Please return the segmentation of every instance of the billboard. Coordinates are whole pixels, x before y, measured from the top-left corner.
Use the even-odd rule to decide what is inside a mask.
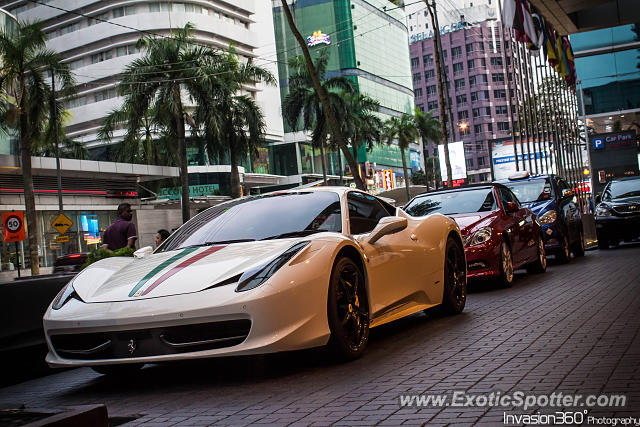
[[[514,151],[514,143],[511,141],[491,141],[491,164],[494,180],[506,179],[517,171],[516,167]],[[553,157],[548,151],[538,151],[538,143],[531,142],[530,144],[534,150],[535,158],[531,154],[531,161],[534,162],[534,160],[540,164],[540,159],[544,165],[544,169],[549,165],[549,170],[545,170],[544,173],[551,173],[555,170]],[[518,164],[522,166],[523,155],[520,144],[516,145],[518,153]],[[524,162],[529,162],[529,153],[525,151],[524,156]],[[543,148],[550,147],[552,144],[542,143]],[[527,142],[524,142],[524,147],[526,151],[528,148]],[[533,173],[535,171],[528,171]]]
[[[594,179],[593,186],[596,194],[602,191],[606,182],[616,177],[621,177],[635,175],[639,173],[637,141],[635,129],[623,131],[598,134],[594,134],[590,136],[589,148],[591,157],[592,175]]]
[[[466,168],[466,163],[465,159],[464,146],[462,141],[456,141],[458,142],[448,143],[449,156],[451,167],[452,179],[453,181],[467,179]],[[439,144],[438,148],[441,176],[443,182],[447,182],[447,176],[444,149],[444,144]]]

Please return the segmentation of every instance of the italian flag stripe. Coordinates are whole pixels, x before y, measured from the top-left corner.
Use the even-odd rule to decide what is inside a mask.
[[[192,253],[199,248],[194,247],[192,248],[188,248],[175,255],[157,266],[153,269],[139,281],[129,294],[129,297],[140,296],[136,294],[141,287],[154,276],[167,267],[181,258]]]

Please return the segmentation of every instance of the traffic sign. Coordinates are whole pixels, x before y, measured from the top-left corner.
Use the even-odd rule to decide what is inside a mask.
[[[58,235],[60,236],[56,236],[55,241],[58,243],[69,242],[70,238],[69,235]]]
[[[73,224],[73,223],[67,216],[62,213],[60,213],[52,223],[53,228],[59,233],[61,234],[65,234],[68,230]]]
[[[16,212],[2,213],[2,218],[4,237],[4,242],[13,242],[24,241],[26,237],[25,233],[23,211],[18,211]]]

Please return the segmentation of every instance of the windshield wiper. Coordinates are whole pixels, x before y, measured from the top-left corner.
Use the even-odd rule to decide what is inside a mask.
[[[212,241],[196,244],[191,245],[179,248],[179,249],[183,249],[197,247],[210,246],[220,244],[227,244],[245,242],[255,241],[256,239],[251,238],[247,238],[245,239],[232,239],[226,240]]]
[[[633,191],[625,193],[624,193],[615,197],[615,198],[619,198],[635,196],[640,195],[640,191]]]
[[[267,237],[260,239],[261,240],[267,240],[283,238],[292,237],[303,237],[312,234],[324,231],[327,231],[325,230],[318,230],[312,229],[314,230],[304,230],[289,232]]]

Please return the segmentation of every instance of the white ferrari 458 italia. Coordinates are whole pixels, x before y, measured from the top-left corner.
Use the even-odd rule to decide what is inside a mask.
[[[207,209],[176,230],[159,248],[152,252],[150,247],[137,250],[133,258],[114,257],[101,260],[84,269],[58,294],[44,315],[44,328],[49,350],[46,360],[53,367],[90,366],[102,373],[121,373],[145,364],[193,358],[270,353],[328,345],[343,360],[360,357],[366,346],[371,328],[429,308],[452,314],[462,312],[466,299],[466,261],[459,229],[454,220],[437,213],[418,219],[365,192],[342,187],[322,187],[310,189],[296,189],[230,201]]]

